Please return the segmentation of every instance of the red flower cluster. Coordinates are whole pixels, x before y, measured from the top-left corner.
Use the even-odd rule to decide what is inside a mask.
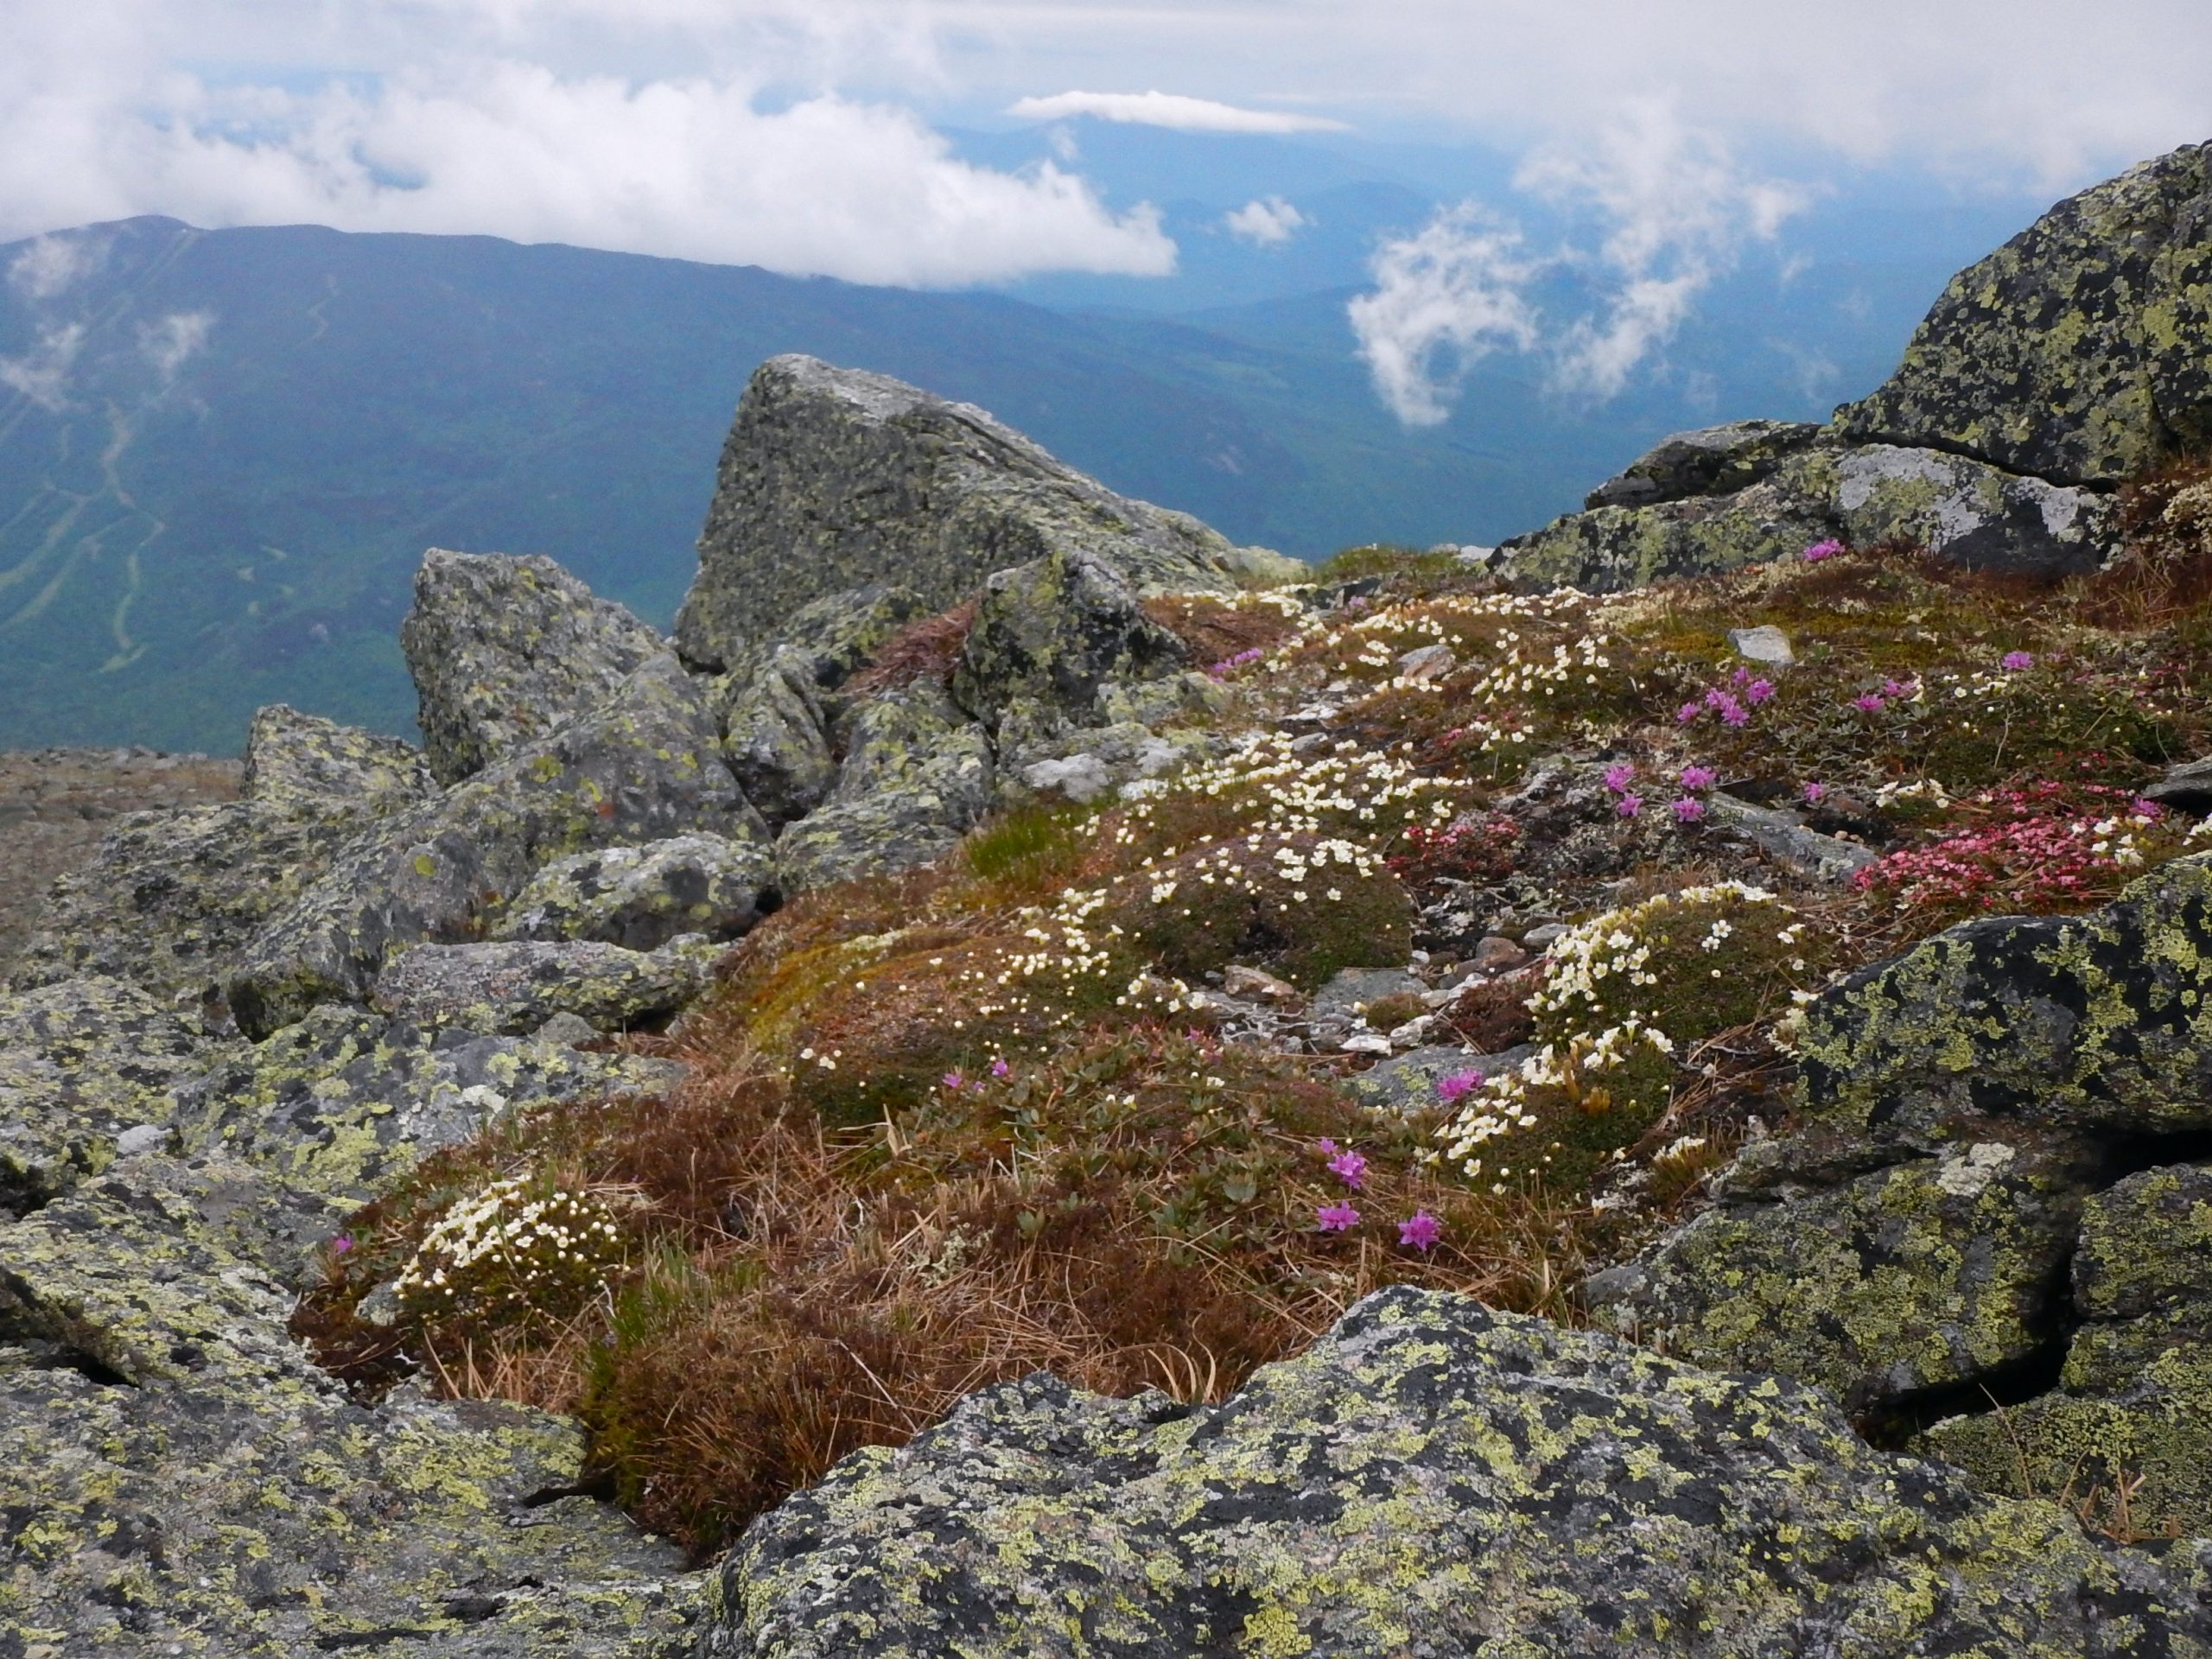
[[[1967,806],[1992,814],[1990,822],[1923,847],[1895,851],[1858,874],[1853,883],[1859,890],[1888,894],[1900,910],[1963,917],[1992,912],[2037,913],[2079,910],[2107,900],[2150,862],[2171,855],[2174,838],[2156,829],[2159,809],[2120,789],[2045,781],[1977,794]]]
[[[1385,859],[1388,868],[1407,884],[1416,888],[1442,878],[1485,886],[1503,880],[1512,872],[1521,831],[1516,821],[1501,812],[1479,820],[1463,819],[1437,830],[1414,824],[1406,830],[1402,849]]]

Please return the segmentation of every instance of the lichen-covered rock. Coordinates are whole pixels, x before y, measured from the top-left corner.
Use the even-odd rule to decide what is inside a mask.
[[[834,786],[837,768],[830,741],[812,658],[798,647],[780,647],[760,664],[731,697],[725,714],[724,755],[747,798],[771,825],[785,824],[817,807]]]
[[[661,1024],[700,995],[709,983],[714,951],[671,949],[645,952],[600,942],[511,942],[415,945],[386,962],[372,992],[371,1006],[398,1020],[423,1027],[514,1035],[535,1031],[557,1014],[574,1014],[601,1031],[617,1032]]]
[[[422,753],[399,739],[344,726],[277,703],[258,709],[248,727],[241,782],[244,798],[266,810],[299,817],[323,814],[347,805],[379,814],[415,804],[434,793],[436,786]]]
[[[555,859],[606,846],[644,843],[690,832],[765,841],[767,832],[728,772],[699,686],[665,653],[640,666],[597,709],[418,808],[389,820],[348,848],[328,871],[255,938],[226,987],[232,1012],[249,1035],[264,1036],[324,1001],[362,1001],[391,949],[421,941],[460,942],[475,934],[486,916]]]
[[[1926,1444],[1999,1491],[2056,1493],[2082,1471],[2090,1484],[2141,1481],[2141,1497],[2195,1530],[2212,1525],[2212,1190],[2198,1173],[2165,1169],[2113,1182],[2115,1153],[2212,1126],[2212,862],[2201,856],[2162,866],[2101,911],[2077,918],[1999,918],[1957,927],[1821,993],[1804,1011],[1801,1109],[1791,1134],[1752,1143],[1720,1180],[1720,1202],[1630,1263],[1594,1276],[1587,1291],[1601,1318],[1710,1365],[1762,1367],[1827,1383],[1859,1407],[1950,1401],[1967,1410],[1929,1430]],[[2021,1382],[2059,1369],[2058,1387],[2022,1397]],[[1980,1408],[2000,1386],[2016,1402],[1997,1415]]]
[[[416,752],[395,740],[341,726],[279,705],[259,711],[249,729],[244,769],[244,799],[201,807],[132,815],[117,823],[86,863],[56,883],[42,925],[14,966],[10,982],[26,988],[89,976],[124,978],[166,1000],[219,1003],[219,988],[254,935],[329,868],[338,849],[363,828],[429,798],[435,789]]]
[[[1837,536],[1841,526],[1824,504],[1770,480],[1727,496],[1692,498],[1639,508],[1611,506],[1566,516],[1541,530],[1501,543],[1493,567],[1518,586],[1573,586],[1591,592],[1620,592],[1666,578],[1721,572],[1800,552],[1806,545]]]
[[[1222,1407],[1085,1396],[1045,1376],[975,1395],[902,1450],[867,1449],[751,1527],[723,1567],[702,1659],[895,1659],[1118,1656],[1540,1656],[1621,1652],[1726,1659],[1821,1653],[1872,1659],[1936,1653],[1991,1659],[2204,1656],[2212,1643],[2196,1546],[2155,1556],[2095,1541],[2058,1505],[1990,1499],[1950,1470],[1872,1451],[1821,1395],[1786,1381],[1704,1374],[1613,1340],[1487,1311],[1470,1300],[1400,1288],[1367,1298],[1306,1355],[1266,1369]]]
[[[942,855],[979,820],[992,798],[994,768],[990,741],[982,728],[968,722],[942,688],[924,680],[885,692],[855,710],[845,733],[846,756],[836,788],[823,808],[786,828],[777,844],[778,871],[788,889],[797,891],[856,875],[907,868]]]
[[[799,652],[808,663],[817,695],[830,698],[850,678],[872,660],[885,643],[905,625],[930,613],[931,608],[912,588],[893,583],[872,582],[814,599],[777,622],[772,634],[728,664],[728,685],[734,693],[762,660],[785,649]]]
[[[1023,697],[1065,713],[1084,723],[1097,723],[1099,691],[1110,682],[1154,678],[1185,665],[1187,653],[1177,637],[1143,613],[1135,587],[1102,557],[1084,551],[1057,551],[1045,559],[993,575],[985,585],[953,679],[953,696],[961,705],[994,725],[1008,705]]]
[[[1999,1373],[2027,1359],[2050,1340],[2064,1313],[2063,1271],[2083,1200],[2083,1173],[2073,1162],[1990,1140],[1873,1172],[1786,1203],[1724,1201],[1695,1217],[1637,1263],[1593,1277],[1587,1295],[1609,1324],[1636,1331],[1669,1353],[1718,1368],[1774,1371],[1827,1388],[1854,1410],[1880,1406]]]
[[[441,783],[454,784],[541,739],[606,700],[628,675],[665,647],[654,630],[621,606],[600,598],[553,561],[542,556],[474,555],[430,549],[414,578],[414,606],[402,624],[400,640],[419,698],[419,717],[430,766]]]
[[[2071,1274],[2075,1312],[2085,1321],[2070,1338],[2058,1389],[2002,1412],[1955,1417],[1934,1426],[1923,1439],[1933,1452],[1960,1463],[1994,1491],[2062,1493],[2118,1515],[2124,1487],[2127,1520],[2146,1533],[2172,1525],[2191,1534],[2212,1534],[2212,1167],[2177,1164],[2141,1172],[2094,1196],[2085,1207]]]
[[[452,1030],[434,1033],[370,1012],[327,1006],[250,1048],[237,1049],[178,1089],[175,1123],[177,1142],[189,1154],[218,1152],[259,1167],[283,1187],[350,1205],[366,1201],[429,1151],[465,1139],[505,1112],[537,1102],[665,1090],[682,1075],[673,1063],[581,1052],[563,1044]]]
[[[1586,495],[1585,508],[1648,506],[1692,497],[1730,494],[1760,481],[1771,474],[1783,459],[1814,444],[1824,429],[1808,423],[1753,419],[1672,435]]]
[[[1852,544],[1866,547],[1898,540],[1916,544],[1967,569],[2044,578],[2081,574],[2097,568],[2116,543],[2117,533],[2108,500],[2094,492],[2014,475],[1974,459],[1935,450],[1871,443],[1810,459],[1799,471],[1801,487],[1818,484]]]
[[[38,1208],[114,1161],[118,1137],[134,1128],[166,1124],[171,1113],[170,1086],[202,1063],[200,1033],[137,988],[119,981],[89,978],[0,996],[0,1215],[17,1215]]]
[[[2002,248],[1957,275],[1916,333],[1899,370],[1869,398],[1838,411],[1838,424],[1852,435],[1958,450],[2015,472],[2063,481],[2116,482],[2212,437],[2212,144],[2182,148],[2063,201]]]
[[[775,904],[772,849],[764,841],[706,836],[682,836],[636,847],[613,847],[573,855],[546,865],[512,899],[486,931],[494,940],[595,940],[635,950],[653,950],[683,934],[696,934],[721,942],[747,933]]]
[[[1999,918],[1959,925],[1821,994],[1808,1008],[1801,1047],[1808,1130],[1877,1149],[1931,1149],[1991,1119],[2071,1131],[2141,1135],[2212,1128],[2212,856],[2200,855],[2168,863],[2133,883],[2113,905],[2078,918]]]
[[[285,1333],[291,1298],[257,1250],[257,1225],[272,1202],[249,1171],[140,1158],[0,1232],[0,1544],[10,1567],[0,1586],[0,1653],[271,1659],[359,1648],[398,1659],[546,1659],[582,1652],[642,1658],[671,1651],[691,1597],[673,1549],[640,1535],[608,1507],[579,1496],[582,1442],[573,1425],[516,1407],[430,1402],[405,1389],[373,1411],[353,1404]]]
[[[2014,475],[1972,458],[1928,448],[1827,443],[1780,457],[1759,482],[1728,494],[1694,495],[1638,507],[1607,506],[1567,516],[1540,531],[1502,543],[1497,567],[1522,585],[1567,585],[1590,591],[1619,591],[1664,579],[1725,572],[1764,561],[1796,556],[1812,543],[1837,537],[1861,546],[1905,540],[1967,568],[2045,578],[2094,569],[2115,544],[2110,505],[2095,493]]]
[[[940,399],[897,380],[791,354],[764,362],[746,390],[721,459],[716,490],[700,540],[701,570],[677,617],[677,640],[687,661],[716,670],[732,665],[749,645],[779,638],[783,621],[798,604],[861,583],[895,581],[910,586],[932,610],[951,605],[994,572],[1062,551],[1093,553],[1142,588],[1224,589],[1252,581],[1294,581],[1301,567],[1262,550],[1238,549],[1192,518],[1115,495],[978,409]]]

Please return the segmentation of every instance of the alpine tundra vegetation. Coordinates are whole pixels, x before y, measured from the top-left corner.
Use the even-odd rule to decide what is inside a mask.
[[[1494,549],[1359,547],[1309,570],[1105,489],[972,407],[805,358],[765,363],[741,403],[672,643],[542,559],[429,552],[402,639],[422,700],[423,751],[276,708],[254,721],[238,798],[129,817],[55,890],[0,1006],[0,1656],[130,1654],[1060,1656],[2212,1656],[2212,145],[2179,150],[2070,200],[1951,284],[1891,382],[1824,427],[1750,421],[1669,439],[1560,521]]]

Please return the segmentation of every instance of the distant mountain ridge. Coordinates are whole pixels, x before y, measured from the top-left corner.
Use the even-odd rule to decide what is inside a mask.
[[[315,227],[203,230],[143,218],[0,248],[0,747],[124,742],[226,751],[253,708],[276,700],[386,731],[410,731],[414,706],[392,636],[423,547],[546,553],[662,626],[685,588],[732,404],[760,360],[789,351],[888,373],[991,410],[1117,491],[1193,513],[1234,539],[1308,557],[1363,541],[1496,540],[1573,506],[1581,489],[1668,431],[1717,416],[1668,389],[1576,410],[1547,397],[1537,365],[1500,357],[1479,365],[1447,425],[1407,432],[1377,404],[1344,321],[1342,292],[1238,306],[1193,321],[1058,312],[997,295],[917,292],[494,238],[347,234]],[[1789,396],[1768,366],[1715,381],[1726,402],[1774,410]],[[1719,327],[1699,348],[1751,359]],[[1895,359],[1874,364],[1839,392],[1863,391]]]

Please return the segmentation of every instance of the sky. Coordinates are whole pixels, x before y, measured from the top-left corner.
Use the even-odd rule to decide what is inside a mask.
[[[1732,261],[1818,200],[1831,170],[1879,164],[1957,191],[2010,192],[2042,203],[2147,156],[2212,136],[2212,12],[2202,0],[1855,0],[1847,7],[1782,0],[5,0],[0,35],[0,241],[149,212],[207,226],[314,222],[346,229],[486,233],[893,284],[957,287],[1067,271],[1164,276],[1180,251],[1152,203],[1110,201],[1084,173],[1079,148],[1014,170],[964,161],[948,131],[1093,118],[1210,133],[1485,147],[1518,158],[1515,189],[1598,216],[1600,233],[1575,250],[1534,245],[1491,202],[1446,204],[1421,232],[1379,245],[1350,318],[1381,396],[1410,424],[1442,418],[1454,372],[1486,350],[1529,346],[1531,285],[1570,257],[1609,283],[1608,304],[1548,341],[1558,384],[1608,396]],[[1255,246],[1282,245],[1302,228],[1294,200],[1251,201],[1227,227]]]

